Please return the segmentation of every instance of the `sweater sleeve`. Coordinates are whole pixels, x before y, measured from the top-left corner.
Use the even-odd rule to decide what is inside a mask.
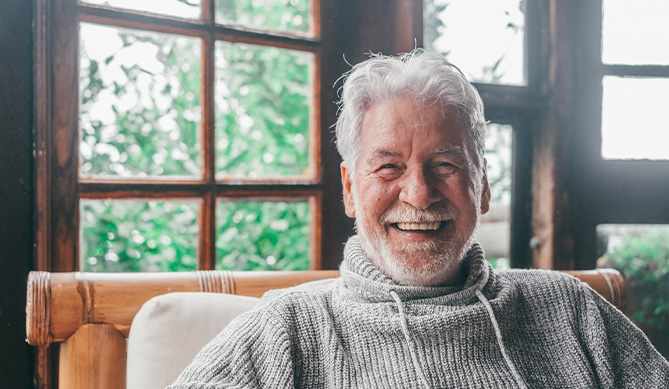
[[[280,320],[273,316],[266,310],[252,310],[236,318],[218,335],[199,352],[191,364],[185,369],[168,389],[250,388],[293,388],[293,378],[290,339]]]
[[[582,321],[585,347],[601,387],[612,388],[669,388],[669,364],[652,345],[642,331],[637,327],[621,312],[592,290],[588,290],[588,295],[586,299],[586,307]]]

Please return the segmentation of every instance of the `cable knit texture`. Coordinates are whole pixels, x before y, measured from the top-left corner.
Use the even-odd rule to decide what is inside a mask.
[[[578,280],[562,273],[534,270],[493,271],[478,244],[472,246],[462,264],[468,278],[462,287],[423,287],[398,285],[379,271],[365,256],[356,236],[347,242],[340,278],[314,282],[287,289],[268,292],[257,307],[237,318],[199,353],[193,362],[169,389],[199,388],[533,388],[669,388],[669,365],[642,334],[623,314]]]

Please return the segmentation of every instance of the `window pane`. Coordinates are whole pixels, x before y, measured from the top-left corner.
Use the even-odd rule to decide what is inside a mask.
[[[81,176],[147,177],[201,176],[199,131],[201,119],[200,98],[200,39],[82,23],[80,30],[80,140]]]
[[[220,24],[232,23],[254,28],[308,33],[312,33],[312,27],[313,23],[311,17],[310,0],[216,0],[215,4],[216,8],[216,22]]]
[[[641,159],[664,160],[669,159],[669,123],[662,119],[669,106],[669,79],[655,78],[641,78],[606,76],[603,79],[602,126],[602,158],[607,159]]]
[[[181,18],[196,19],[201,17],[201,8],[200,6],[201,0],[162,0],[158,1],[154,0],[80,0],[81,2],[95,5],[99,5],[136,11],[140,11]]]
[[[216,83],[215,87],[216,119],[216,161],[217,177],[242,177],[251,179],[270,176],[313,176],[309,155],[309,132],[313,96],[312,79],[314,54],[298,51],[218,41],[216,45]]]
[[[523,85],[527,84],[524,65],[525,1],[519,0],[424,0],[424,48],[437,51],[445,55],[464,72],[471,81],[489,83]]]
[[[481,217],[481,223],[476,238],[486,250],[486,255],[494,266],[498,268],[504,268],[509,266],[510,237],[511,211],[513,144],[513,126],[492,123],[487,126],[485,144],[485,157],[487,161],[487,174],[491,192],[490,211]]]
[[[609,64],[628,64],[635,65],[650,64],[669,65],[669,15],[669,2],[665,0],[637,0],[633,1],[603,0],[602,5],[603,18],[602,25],[602,62]]]
[[[237,270],[309,270],[309,262],[310,208],[308,202],[255,202],[219,201],[217,205],[217,238],[216,242],[217,254],[216,269]]]
[[[626,279],[626,284],[628,295],[628,306],[626,312],[635,323],[645,332],[656,347],[665,357],[669,356],[669,323],[669,225],[625,225],[606,224],[597,226],[598,252],[601,256],[598,261],[598,267],[614,267],[623,273]]]
[[[194,270],[196,266],[197,237],[198,231],[197,217],[199,201],[156,201],[134,200],[90,200],[84,199],[80,201],[81,217],[81,271],[125,272],[154,271],[181,271]]]

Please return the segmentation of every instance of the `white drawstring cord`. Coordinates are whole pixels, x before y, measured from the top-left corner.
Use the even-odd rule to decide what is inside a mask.
[[[419,363],[416,353],[415,354],[413,343],[409,332],[406,318],[404,313],[403,304],[400,298],[394,290],[389,292],[395,301],[396,301],[400,315],[401,327],[407,343],[413,363],[419,377],[425,386],[425,388],[430,389],[431,387]]]
[[[475,293],[478,298],[485,307],[487,311],[493,326],[497,340],[498,344],[504,359],[514,378],[518,384],[522,389],[527,389],[526,385],[522,378],[516,369],[513,363],[507,353],[503,342],[500,329],[491,306],[487,299],[480,290],[476,290]]]

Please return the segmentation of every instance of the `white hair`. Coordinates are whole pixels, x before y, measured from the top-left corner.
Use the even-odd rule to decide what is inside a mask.
[[[356,65],[346,74],[339,103],[339,114],[336,126],[337,149],[345,162],[353,169],[362,150],[362,144],[360,132],[364,114],[371,105],[386,100],[399,97],[410,97],[423,104],[440,104],[444,106],[451,105],[456,107],[469,131],[469,137],[475,152],[470,156],[476,167],[480,168],[483,160],[485,128],[483,104],[477,91],[467,80],[461,71],[442,56],[436,53],[416,49],[409,53],[397,56],[372,55],[370,59]]]

